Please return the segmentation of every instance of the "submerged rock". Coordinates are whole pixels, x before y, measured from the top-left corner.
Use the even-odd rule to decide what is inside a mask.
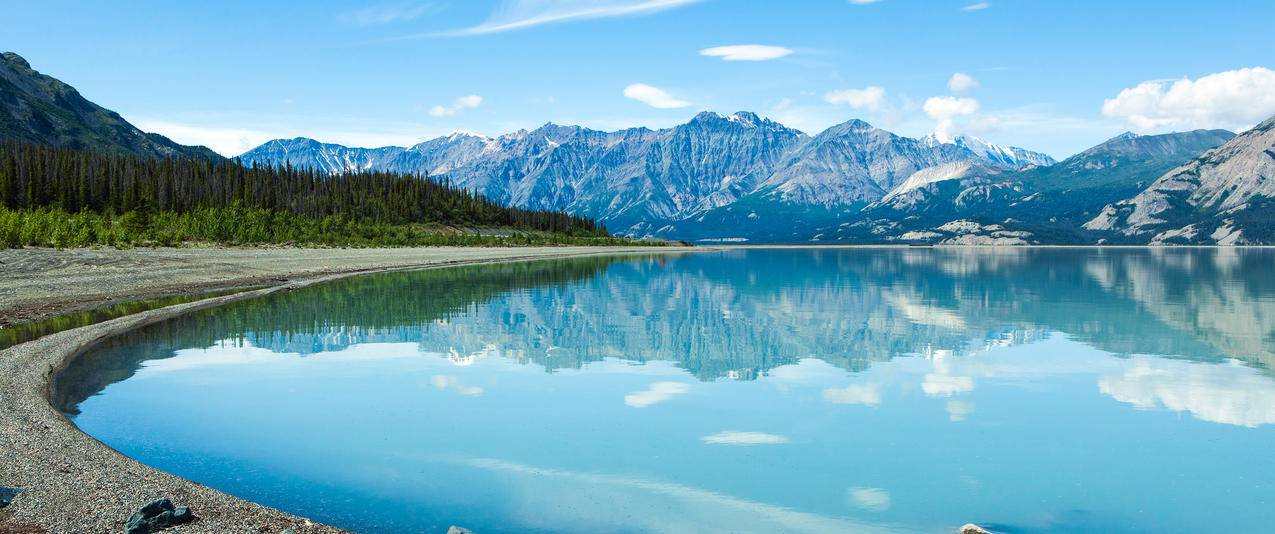
[[[194,517],[190,509],[184,506],[176,507],[168,498],[161,498],[147,504],[129,518],[126,524],[126,534],[148,534],[192,521]]]
[[[18,488],[0,486],[0,508],[6,507],[11,504],[18,494],[22,492],[22,490]]]
[[[472,531],[468,529],[454,525],[449,527],[447,534],[477,534]]]

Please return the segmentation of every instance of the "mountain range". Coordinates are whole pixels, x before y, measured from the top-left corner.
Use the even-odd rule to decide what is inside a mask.
[[[1122,134],[1059,162],[1044,154],[964,136],[908,138],[853,119],[811,136],[745,110],[729,115],[703,111],[684,124],[664,129],[634,128],[610,132],[552,124],[493,137],[458,132],[407,147],[356,148],[301,138],[272,140],[239,156],[244,164],[303,167],[325,174],[380,170],[432,176],[512,206],[565,211],[598,219],[615,233],[636,237],[660,237],[708,243],[1072,244],[1275,244],[1275,182],[1275,117],[1239,135],[1223,130],[1202,130],[1156,135]],[[157,134],[143,132],[116,114],[85,99],[71,86],[34,70],[22,57],[10,52],[0,55],[0,138],[67,148],[88,148],[146,157],[223,159],[207,148],[181,145]]]
[[[271,141],[240,156],[246,164],[307,166],[327,174],[372,169],[432,175],[514,205],[563,210],[600,219],[617,233],[637,237],[661,237],[709,243],[1089,244],[1250,244],[1275,242],[1275,224],[1266,222],[1275,186],[1268,183],[1275,161],[1275,118],[1239,136],[1226,130],[1199,130],[1156,135],[1122,134],[1059,162],[1044,154],[964,136],[947,139],[932,135],[916,139],[893,134],[855,118],[812,136],[747,111],[726,115],[703,111],[685,124],[662,130],[638,128],[609,132],[552,124],[495,137],[456,133],[408,147],[352,148],[301,138]]]
[[[759,223],[738,225],[727,222],[738,207],[751,206],[753,212],[797,217],[803,224],[835,219],[843,210],[861,208],[884,197],[920,170],[951,163],[974,162],[991,169],[1010,171],[1055,163],[1048,155],[1017,148],[995,145],[969,136],[942,142],[935,138],[915,139],[899,136],[854,119],[812,137],[747,111],[726,115],[704,111],[684,124],[661,130],[642,128],[603,132],[581,127],[550,124],[491,138],[458,132],[409,147],[353,148],[302,138],[270,141],[240,156],[244,164],[289,165],[333,173],[376,169],[437,176],[509,204],[567,211],[600,219],[613,231],[627,235],[701,239],[806,240],[789,228],[777,233]],[[744,236],[713,234],[713,223],[697,224],[721,218],[721,226],[744,230]]]

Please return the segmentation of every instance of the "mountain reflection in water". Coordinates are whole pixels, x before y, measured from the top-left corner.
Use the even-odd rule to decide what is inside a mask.
[[[964,522],[981,522],[1005,531],[1256,531],[1275,520],[1265,501],[1275,488],[1275,467],[1259,455],[1275,436],[1275,383],[1269,370],[1275,346],[1275,251],[1263,249],[884,248],[707,250],[690,254],[523,262],[359,277],[207,310],[120,336],[81,356],[56,381],[55,400],[87,433],[141,461],[252,500],[361,532],[441,531],[457,523],[481,532],[950,531]]]
[[[1104,380],[1103,390],[1140,407],[1160,404],[1179,410],[1191,404],[1156,393],[1155,380],[1174,367],[1161,358],[1214,362],[1233,359],[1266,371],[1275,359],[1275,278],[1269,275],[1275,251],[1260,249],[1165,249],[941,248],[933,249],[866,249],[730,250],[675,256],[590,258],[479,266],[364,276],[213,309],[116,337],[80,358],[59,377],[55,401],[65,411],[75,414],[77,404],[108,385],[132,375],[147,361],[173,357],[174,347],[210,346],[223,341],[303,356],[364,343],[428,342],[431,349],[445,345],[456,364],[492,355],[557,370],[611,358],[639,362],[669,360],[702,380],[749,380],[810,357],[853,372],[904,354],[940,358],[1040,340],[1056,332],[1113,354],[1156,356],[1138,360],[1142,375]],[[1196,371],[1193,387],[1206,390],[1225,381],[1225,370]],[[1275,402],[1268,409],[1244,419],[1249,424],[1275,421]],[[950,381],[931,388],[960,388]],[[722,255],[739,261],[716,261]]]

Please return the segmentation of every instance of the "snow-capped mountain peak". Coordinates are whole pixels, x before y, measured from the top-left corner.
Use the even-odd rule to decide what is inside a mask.
[[[958,135],[954,137],[948,137],[945,133],[937,132],[921,138],[921,142],[924,146],[931,147],[948,144],[963,148],[973,153],[979,158],[994,164],[1012,168],[1022,168],[1030,166],[1050,166],[1057,162],[1053,158],[1045,154],[1011,146],[992,143],[977,137],[966,135]]]
[[[461,129],[452,130],[446,137],[449,142],[453,142],[463,138],[475,138],[483,140],[491,140],[491,137],[470,131]]]

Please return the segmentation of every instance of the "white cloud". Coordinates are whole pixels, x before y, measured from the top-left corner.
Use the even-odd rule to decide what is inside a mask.
[[[267,132],[240,128],[211,127],[144,119],[130,119],[132,123],[143,131],[159,133],[181,144],[206,146],[222,155],[231,156],[241,154],[265,142],[278,137]]]
[[[971,98],[946,96],[948,97],[931,97],[927,99],[923,105],[923,109],[932,119],[939,120],[945,118],[967,115],[971,115],[977,112],[979,108],[979,104],[977,100]]]
[[[744,45],[732,45],[707,48],[700,50],[700,55],[712,57],[718,57],[726,61],[764,61],[784,57],[794,53],[791,49],[779,46],[751,44]]]
[[[483,388],[464,384],[459,378],[452,375],[435,375],[431,377],[431,384],[437,389],[446,391],[451,390],[463,396],[478,396],[483,394]]]
[[[936,373],[931,373],[925,376],[922,385],[922,389],[926,395],[933,396],[951,396],[957,394],[973,391],[975,386],[973,378],[965,376],[954,376]]]
[[[870,111],[879,111],[884,108],[886,93],[882,87],[870,86],[862,89],[852,89],[832,91],[825,94],[824,101],[833,104],[844,104],[856,109],[862,109]]]
[[[947,402],[945,408],[950,420],[954,422],[964,421],[967,416],[975,411],[975,405],[967,401],[954,399]]]
[[[456,98],[451,106],[435,105],[428,110],[428,114],[435,117],[440,117],[453,116],[467,109],[477,108],[482,103],[483,99],[480,95],[467,95]]]
[[[179,143],[191,145],[204,145],[225,156],[237,156],[270,140],[304,136],[322,141],[360,147],[409,146],[430,137],[445,133],[430,131],[415,123],[384,123],[370,124],[360,120],[344,120],[328,117],[292,115],[250,117],[241,115],[215,116],[197,115],[183,118],[182,122],[162,120],[129,114],[125,118],[144,131],[159,133]],[[231,127],[224,124],[239,124],[247,126]],[[308,124],[299,130],[297,124]]]
[[[1185,78],[1170,83],[1165,81],[1147,81],[1123,90],[1115,98],[1104,100],[1102,111],[1105,116],[1124,119],[1134,131],[1144,133],[1203,128],[1225,128],[1233,130],[1245,130],[1275,113],[1275,71],[1260,66],[1215,73],[1193,80]]]
[[[979,109],[979,102],[973,98],[946,96],[944,97],[930,97],[924,103],[922,108],[927,115],[936,122],[935,133],[942,139],[949,139],[959,132],[958,119],[975,116]]]
[[[877,3],[882,0],[849,0],[849,3],[857,5],[865,5]]]
[[[689,392],[690,388],[687,384],[679,382],[654,382],[645,390],[629,394],[624,397],[625,404],[632,407],[643,408],[669,400],[676,396]]]
[[[961,8],[961,11],[969,12],[974,11],[978,11],[986,9],[992,6],[989,2],[978,2],[976,3],[969,4]]]
[[[822,397],[829,402],[839,404],[855,404],[875,407],[881,405],[881,395],[879,386],[875,384],[851,384],[843,388],[830,388],[823,390]]]
[[[432,3],[404,3],[399,4],[376,6],[361,9],[345,14],[341,18],[349,23],[361,26],[379,25],[413,20],[425,14],[436,10],[437,6]]]
[[[979,86],[979,82],[969,75],[958,72],[953,74],[947,83],[948,88],[953,92],[958,93],[966,92]]]
[[[1101,392],[1121,402],[1130,404],[1140,409],[1162,408],[1177,412],[1188,412],[1198,419],[1217,423],[1249,427],[1275,424],[1275,383],[1258,371],[1238,363],[1220,364],[1171,361],[1148,357],[1135,357],[1133,365],[1120,374],[1104,376],[1099,379],[1098,385]]]
[[[932,306],[921,302],[900,292],[890,292],[886,296],[890,303],[901,312],[910,320],[915,323],[934,326],[956,330],[966,329],[966,323],[959,313],[955,311],[936,306]]]
[[[757,432],[726,431],[720,433],[702,437],[701,440],[706,443],[713,444],[738,445],[752,445],[781,444],[789,442],[788,438],[780,435]]]
[[[623,92],[625,97],[641,102],[655,108],[664,109],[681,108],[689,106],[689,102],[675,98],[667,92],[659,88],[649,85],[641,83],[637,83],[626,86]]]
[[[891,505],[891,497],[888,491],[880,488],[864,487],[853,487],[848,490],[848,495],[851,501],[854,505],[867,510],[877,512],[888,510]]]
[[[437,36],[462,36],[488,34],[528,28],[545,24],[592,19],[646,14],[696,3],[701,0],[507,0],[494,14],[481,24],[468,28],[432,35]]]

